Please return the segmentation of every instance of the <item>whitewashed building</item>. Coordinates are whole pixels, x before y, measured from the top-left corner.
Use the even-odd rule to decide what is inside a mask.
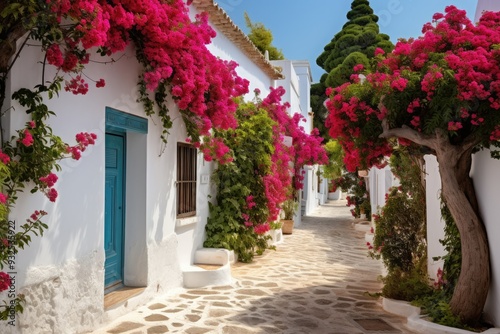
[[[291,115],[298,113],[304,117],[305,122],[301,123],[306,133],[310,134],[313,129],[313,116],[310,104],[310,89],[312,81],[312,74],[310,64],[307,60],[300,60],[296,61],[288,60],[275,60],[270,62],[280,69],[285,78],[277,80],[275,85],[285,87],[286,93],[282,98],[283,102],[287,102],[290,104],[289,113]],[[322,179],[319,175],[320,165],[304,166],[304,187],[301,192],[301,210],[303,215],[308,215],[317,207],[325,202],[327,195],[327,180]],[[294,219],[295,223],[299,225],[301,222],[300,215],[296,215]]]
[[[118,61],[106,64],[89,63],[84,73],[92,78],[105,78],[106,88],[91,88],[86,96],[76,96],[68,92],[61,92],[60,97],[47,101],[49,108],[58,114],[49,121],[52,128],[65,142],[73,143],[75,134],[84,131],[96,133],[98,137],[96,145],[87,150],[80,161],[62,161],[57,186],[59,197],[56,203],[51,203],[41,194],[22,194],[10,216],[19,225],[32,213],[34,208],[48,211],[45,221],[50,226],[42,238],[33,238],[32,244],[16,256],[16,293],[24,293],[27,301],[24,313],[17,316],[14,326],[0,322],[0,333],[82,333],[90,331],[144,303],[157,294],[163,294],[183,286],[183,268],[192,264],[195,251],[202,246],[208,209],[207,196],[213,192],[210,181],[213,164],[204,162],[202,156],[185,144],[187,133],[177,108],[171,100],[168,105],[174,124],[168,137],[168,144],[164,145],[161,139],[161,123],[157,117],[146,118],[141,104],[137,102],[138,92],[137,79],[142,69],[135,57],[135,50],[130,46]],[[195,0],[190,10],[193,16],[200,11],[207,11],[218,35],[208,47],[213,54],[223,59],[234,60],[240,65],[237,69],[238,74],[250,81],[250,92],[259,87],[264,96],[281,76],[258,51],[243,33],[212,0]],[[13,68],[7,84],[7,96],[21,87],[33,87],[38,84],[41,76],[43,55],[39,47],[25,47]],[[183,218],[178,209],[179,198],[176,186],[179,171],[190,167],[196,171],[196,207],[194,216]],[[14,108],[5,118],[6,130],[11,132],[24,127],[27,118],[21,107],[11,101],[5,101]],[[114,304],[106,300],[106,292],[121,286],[129,287],[133,297],[122,303]],[[47,68],[47,77],[53,74],[53,69]],[[110,210],[116,213],[113,218],[108,217]],[[0,299],[8,299],[4,293]]]

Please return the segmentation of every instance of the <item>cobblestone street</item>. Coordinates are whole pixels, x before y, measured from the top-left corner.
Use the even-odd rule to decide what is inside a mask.
[[[354,229],[352,217],[344,201],[332,201],[320,207],[310,216],[304,218],[301,226],[294,229],[293,234],[284,236],[285,242],[277,247],[277,251],[269,251],[249,264],[238,263],[232,267],[234,283],[230,286],[185,290],[180,294],[157,299],[95,332],[100,333],[184,333],[191,334],[214,333],[284,333],[291,334],[318,333],[323,334],[400,333],[413,333],[404,326],[405,320],[382,311],[381,300],[368,295],[380,291],[381,284],[376,278],[383,272],[381,263],[368,257],[364,233]]]

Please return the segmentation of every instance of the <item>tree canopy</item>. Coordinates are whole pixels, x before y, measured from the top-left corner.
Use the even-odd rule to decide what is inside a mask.
[[[281,50],[272,45],[273,39],[272,32],[261,23],[260,22],[254,23],[251,20],[248,14],[245,11],[244,15],[247,27],[250,29],[250,34],[249,32],[248,37],[261,53],[264,54],[268,51],[270,60],[281,60],[285,58]]]
[[[351,5],[351,9],[346,16],[348,20],[343,27],[325,47],[323,52],[316,60],[317,64],[327,72],[321,78],[319,83],[312,85],[311,90],[311,99],[312,109],[315,116],[314,125],[319,128],[323,136],[328,136],[323,125],[327,112],[323,105],[326,98],[325,91],[326,87],[337,87],[348,81],[353,73],[353,67],[358,64],[369,65],[369,60],[373,58],[375,49],[380,48],[388,53],[393,47],[388,35],[379,33],[378,18],[373,12],[368,0],[354,0]]]

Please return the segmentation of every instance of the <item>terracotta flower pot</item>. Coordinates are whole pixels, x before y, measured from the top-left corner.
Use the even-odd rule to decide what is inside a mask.
[[[282,224],[282,233],[285,234],[292,234],[293,230],[294,222],[293,220],[281,220]]]

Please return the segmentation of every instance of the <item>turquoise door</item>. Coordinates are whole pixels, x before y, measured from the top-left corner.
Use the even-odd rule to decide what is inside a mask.
[[[105,229],[104,233],[105,253],[106,257],[105,264],[105,287],[108,288],[121,285],[123,280],[123,268],[124,258],[123,254],[124,236],[124,176],[125,172],[124,167],[125,158],[124,154],[125,144],[125,135],[106,133],[105,144]]]

